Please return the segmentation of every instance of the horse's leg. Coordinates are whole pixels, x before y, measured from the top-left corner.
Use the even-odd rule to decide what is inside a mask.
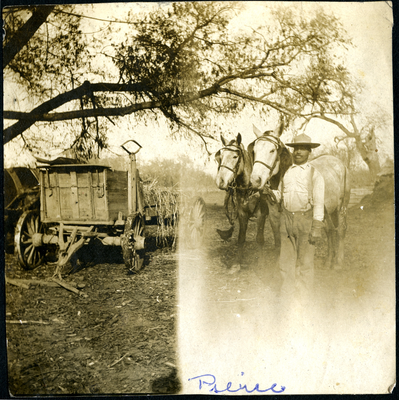
[[[337,208],[331,215],[332,226],[331,233],[332,240],[331,243],[332,245],[331,250],[331,254],[332,254],[330,267],[335,269],[337,262],[338,251],[339,241],[338,229],[339,227],[339,211]]]
[[[275,249],[275,251],[279,254],[281,246],[280,222],[281,218],[281,214],[279,210],[279,205],[277,204],[272,204],[274,205],[269,205],[269,214],[270,222],[272,229],[274,237]]]
[[[344,261],[344,241],[346,233],[347,225],[347,207],[349,203],[350,197],[350,181],[348,172],[345,168],[344,174],[343,193],[342,203],[338,215],[337,235],[338,237],[337,250],[337,261],[335,266],[334,264],[334,268],[338,270],[342,269]]]
[[[333,240],[334,228],[332,224],[332,222],[329,216],[327,215],[326,214],[325,233],[326,231],[327,241],[327,256],[324,264],[326,269],[330,269],[332,265],[333,251]]]
[[[266,219],[268,214],[269,214],[269,210],[267,202],[263,199],[261,199],[257,213],[257,232],[256,241],[258,245],[262,248],[264,245],[264,231]]]
[[[240,270],[242,262],[244,250],[244,245],[246,237],[246,233],[248,224],[248,215],[242,210],[240,210],[238,214],[239,226],[239,230],[237,248],[237,253],[233,262],[233,264],[231,268],[231,273],[233,273],[239,270]]]
[[[336,228],[331,231],[332,243],[332,256],[331,263],[330,267],[334,269],[338,269],[336,268],[337,264],[339,240],[338,231]]]
[[[338,270],[342,269],[343,265],[344,257],[344,241],[346,233],[347,224],[346,219],[346,207],[343,207],[340,212],[339,214],[338,221],[337,238],[336,251],[336,261],[334,265],[334,269]]]
[[[332,262],[334,255],[334,233],[335,233],[333,229],[328,229],[326,230],[327,238],[327,245],[328,247],[327,252],[327,256],[325,262],[325,268],[330,269],[332,266]]]
[[[278,268],[280,260],[281,244],[281,234],[280,230],[281,220],[281,213],[279,210],[279,204],[275,203],[276,204],[269,204],[269,219],[273,234],[274,238],[274,249],[268,257],[271,261],[272,268],[274,273],[280,274]]]

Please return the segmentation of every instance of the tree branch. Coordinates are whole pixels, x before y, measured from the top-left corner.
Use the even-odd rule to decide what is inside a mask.
[[[291,115],[297,117],[303,117],[303,115],[302,114],[276,103],[266,100],[264,100],[263,96],[259,97],[255,97],[244,93],[238,92],[234,90],[225,88],[219,88],[219,92],[222,92],[236,96],[245,100],[248,100],[264,104],[275,109],[276,110],[282,112],[282,113]]]
[[[199,132],[195,130],[191,127],[182,121],[180,119],[179,124],[183,126],[187,129],[191,131],[200,137],[204,144],[206,152],[210,156],[212,153],[208,150],[207,143],[205,140],[204,135]],[[211,136],[206,136],[209,137]]]
[[[324,115],[319,114],[316,114],[312,115],[308,118],[318,118],[324,120],[333,124],[340,128],[348,137],[356,137],[356,134],[347,129],[343,124],[336,120],[328,117]]]
[[[31,126],[37,121],[55,121],[68,120],[86,117],[102,117],[121,116],[133,113],[137,111],[149,109],[162,108],[191,102],[198,99],[209,96],[218,92],[219,88],[215,85],[201,91],[191,93],[166,100],[161,101],[157,100],[139,103],[124,107],[102,108],[79,110],[55,113],[48,113],[51,111],[69,102],[80,98],[85,95],[89,95],[93,92],[143,91],[143,84],[120,84],[102,83],[92,84],[86,80],[83,85],[71,91],[61,94],[37,107],[28,113],[9,111],[4,111],[3,116],[6,119],[19,119],[19,121],[7,128],[3,130],[4,144],[15,138]]]
[[[14,58],[19,52],[28,42],[35,33],[46,20],[48,16],[53,10],[55,6],[40,6],[33,11],[32,15],[26,23],[8,40],[3,49],[3,68],[5,68]]]

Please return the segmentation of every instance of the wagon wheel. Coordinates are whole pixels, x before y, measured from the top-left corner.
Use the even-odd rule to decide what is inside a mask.
[[[139,214],[128,217],[125,223],[124,233],[121,241],[123,258],[126,266],[130,272],[136,273],[142,268],[144,259],[145,252],[144,243],[144,229],[145,225],[143,216]]]
[[[24,269],[29,270],[33,269],[40,265],[45,255],[45,248],[40,241],[44,230],[38,214],[36,211],[26,211],[20,217],[16,226],[15,235],[15,247],[19,262]]]
[[[202,244],[204,235],[204,231],[206,211],[205,207],[206,207],[204,200],[202,198],[198,197],[195,201],[190,213],[187,223],[187,233],[189,244],[194,248],[198,248]]]

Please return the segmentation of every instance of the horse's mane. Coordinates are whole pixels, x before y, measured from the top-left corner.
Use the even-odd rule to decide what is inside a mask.
[[[271,189],[275,190],[277,189],[282,178],[285,174],[288,169],[292,164],[293,163],[292,156],[291,152],[289,151],[285,145],[282,145],[280,156],[280,165],[278,173],[271,178],[270,181],[270,185]]]
[[[251,158],[243,143],[239,143],[241,144],[239,146],[242,152],[243,158],[244,167],[243,172],[236,177],[236,179],[238,186],[245,187],[249,186],[250,177],[252,170],[252,163]],[[232,142],[236,142],[235,145],[237,145],[237,144],[236,140]]]

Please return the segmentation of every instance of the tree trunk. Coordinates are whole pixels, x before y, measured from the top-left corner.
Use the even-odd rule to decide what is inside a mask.
[[[381,169],[378,154],[378,149],[376,145],[376,139],[375,134],[374,127],[372,127],[364,140],[361,139],[360,135],[355,137],[356,142],[356,146],[361,156],[367,165],[369,169],[371,178],[374,182],[377,176]]]

